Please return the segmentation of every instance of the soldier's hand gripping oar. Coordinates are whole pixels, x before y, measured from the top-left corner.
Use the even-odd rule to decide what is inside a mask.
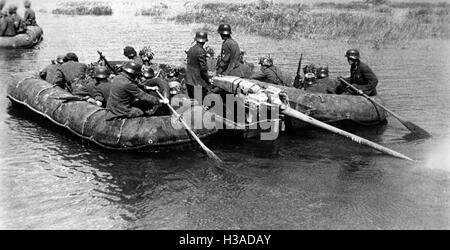
[[[285,107],[285,109],[281,111],[284,114],[291,117],[296,118],[300,120],[321,128],[325,129],[332,132],[346,137],[360,144],[368,146],[386,154],[396,157],[412,161],[412,159],[402,154],[370,141],[355,135],[322,122],[315,119],[289,107]]]
[[[397,119],[409,130],[413,133],[422,138],[432,137],[431,136],[428,132],[411,122],[404,119],[379,103],[372,98],[371,98],[363,92],[349,83],[341,77],[337,78],[344,83],[349,87],[351,88],[359,94],[363,96],[370,101],[375,104],[389,113]]]
[[[171,111],[182,124],[191,135],[197,142],[202,148],[206,153],[207,155],[218,163],[222,163],[221,159],[205,145],[203,143],[198,137],[187,124],[184,120],[175,110],[169,103],[165,104],[168,106]],[[164,98],[161,93],[157,90],[156,91],[156,92],[162,100]]]

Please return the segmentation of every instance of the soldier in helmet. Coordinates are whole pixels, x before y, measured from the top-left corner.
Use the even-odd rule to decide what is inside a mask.
[[[281,71],[277,67],[273,65],[273,60],[269,56],[265,56],[260,58],[259,63],[261,65],[260,70],[261,71],[253,73],[250,77],[250,79],[255,79],[266,82],[274,84],[286,86],[285,80]]]
[[[107,120],[119,118],[130,118],[143,116],[144,112],[140,109],[132,106],[136,99],[147,102],[153,105],[161,103],[167,104],[169,103],[168,98],[160,99],[146,93],[137,86],[137,79],[141,72],[142,65],[137,64],[133,61],[128,61],[123,67],[123,71],[112,80],[109,98],[106,105],[108,111]]]
[[[134,61],[136,64],[143,65],[144,63],[142,59],[138,56],[136,51],[133,47],[129,46],[126,46],[124,49],[124,56],[125,56],[129,59]]]
[[[87,69],[87,65],[83,63],[78,62],[78,56],[72,52],[68,52],[65,57],[66,62],[59,67],[57,72],[56,81],[55,79],[57,85],[68,90],[70,92],[80,87],[79,85],[83,85],[83,81],[86,77]]]
[[[26,26],[36,26],[36,15],[34,11],[34,10],[31,9],[31,3],[29,0],[25,0],[27,1],[24,1],[25,12],[24,13],[24,22]]]
[[[371,69],[364,63],[360,61],[360,54],[358,50],[354,49],[351,49],[346,52],[345,58],[346,57],[350,66],[350,78],[344,78],[345,80],[367,95],[372,96],[377,94],[376,87],[378,83],[378,79]],[[343,94],[357,94],[351,89],[345,87],[344,83],[340,86],[344,86]]]
[[[81,86],[73,91],[73,94],[85,97],[87,101],[91,103],[101,107],[105,107],[109,96],[110,88],[111,84],[109,80],[110,73],[108,69],[104,66],[95,66],[94,71],[93,79],[88,80],[87,84]]]
[[[14,21],[11,17],[7,15],[7,12],[0,11],[0,36],[4,36],[9,37],[15,36],[17,33],[14,23]]]
[[[15,5],[11,5],[8,10],[9,15],[12,19],[13,20],[15,29],[18,34],[23,33],[26,31],[26,28],[24,23],[21,17],[17,12],[18,7]]]
[[[217,75],[229,75],[233,76],[244,77],[241,66],[242,65],[241,60],[241,52],[238,44],[231,36],[232,33],[230,24],[220,24],[218,28],[218,32],[223,40],[220,58],[219,57],[217,68]]]
[[[190,98],[202,98],[197,101],[202,102],[203,99],[207,94],[210,88],[210,81],[208,74],[207,57],[206,52],[203,46],[208,40],[207,33],[202,31],[196,32],[194,40],[196,41],[196,44],[190,48],[187,52],[187,57],[186,78],[186,85],[188,94]],[[194,96],[194,86],[200,86],[202,90],[202,97]]]
[[[52,62],[51,64],[47,66],[39,72],[39,75],[41,79],[46,81],[52,84],[56,84],[57,75],[57,71],[59,68],[64,62],[64,55],[58,55],[56,58],[56,60],[52,60]]]
[[[153,68],[143,68],[142,73],[142,77],[141,82],[139,86],[146,92],[154,96],[159,99],[159,95],[155,92],[157,91],[166,98],[169,98],[169,89],[168,82],[164,78],[156,77]],[[160,115],[165,114],[170,114],[170,110],[168,110],[168,107],[162,104],[153,105],[139,100],[139,101],[134,103],[133,105],[140,108],[140,109],[144,110],[147,115],[151,115],[156,114]],[[158,112],[163,111],[165,112]]]

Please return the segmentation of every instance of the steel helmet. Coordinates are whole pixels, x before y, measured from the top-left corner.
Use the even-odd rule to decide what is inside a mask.
[[[217,31],[221,34],[228,35],[232,34],[231,27],[229,24],[220,24]]]
[[[65,57],[67,61],[74,61],[78,62],[78,58],[76,54],[72,52],[68,52],[70,53],[67,53]]]
[[[8,9],[9,14],[13,14],[16,13],[18,8],[17,5],[10,5]]]
[[[66,56],[62,55],[58,55],[56,58],[56,62],[59,64],[65,63],[64,62],[64,57]]]
[[[268,56],[263,56],[265,57],[261,57],[259,60],[259,64],[264,66],[268,66],[269,67],[273,65],[273,60]]]
[[[329,76],[328,71],[328,67],[324,68],[326,67],[321,67],[317,70],[318,74],[317,72],[317,78],[320,79],[325,78]]]
[[[142,65],[138,64],[137,63],[133,61],[130,61],[126,63],[122,68],[124,71],[134,76],[136,76],[141,73],[141,71]]]
[[[31,7],[31,2],[29,0],[25,0],[24,3],[24,7],[27,8]]]
[[[355,60],[359,60],[360,56],[360,54],[358,50],[356,49],[349,49],[346,53],[345,57]]]
[[[153,69],[151,68],[144,68],[142,71],[143,78],[144,77],[149,79],[154,77],[155,75],[155,73]]]
[[[195,38],[194,40],[198,42],[202,42],[203,43],[208,41],[207,32],[201,31],[197,32],[196,31]]]
[[[97,66],[94,71],[94,77],[97,78],[102,79],[106,79],[108,78],[110,74],[108,70],[105,66]]]
[[[313,73],[306,73],[305,76],[305,81],[309,83],[310,84],[314,81],[316,80],[316,75]]]
[[[127,46],[124,49],[124,55],[129,58],[135,57],[137,54],[136,50],[133,47]]]

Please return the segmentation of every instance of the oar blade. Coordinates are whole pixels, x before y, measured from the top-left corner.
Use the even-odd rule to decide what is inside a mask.
[[[402,121],[402,124],[412,132],[418,138],[427,138],[431,137],[431,134],[426,131],[420,127],[413,123],[409,121]]]

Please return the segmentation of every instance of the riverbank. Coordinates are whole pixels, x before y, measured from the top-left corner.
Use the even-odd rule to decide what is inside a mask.
[[[243,4],[237,3],[207,3],[199,4],[170,19],[178,23],[188,24],[193,23],[205,23],[205,29],[215,32],[217,24],[228,23],[236,30],[278,39],[296,39],[300,38],[336,40],[351,42],[370,42],[376,47],[384,44],[401,43],[407,41],[419,39],[450,39],[450,5],[446,3],[398,2],[372,1],[343,3],[330,3],[293,4],[275,3],[271,1],[262,0]]]

